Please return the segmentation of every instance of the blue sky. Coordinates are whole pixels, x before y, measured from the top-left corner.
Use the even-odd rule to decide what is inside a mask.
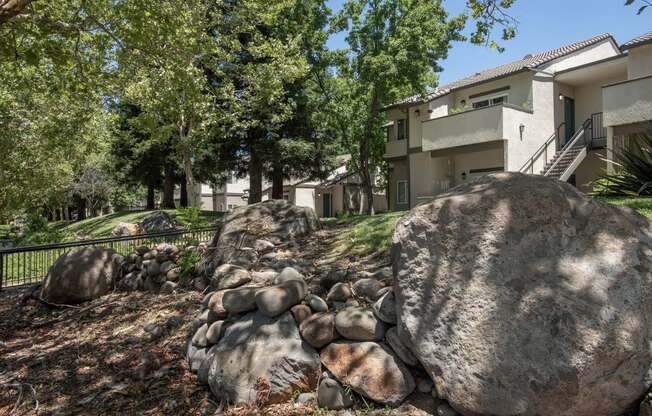
[[[614,35],[618,43],[621,44],[641,34],[652,31],[652,10],[647,10],[640,16],[635,15],[638,7],[624,7],[624,0],[517,0],[509,13],[518,20],[518,36],[509,42],[500,43],[507,49],[502,54],[483,46],[476,46],[464,42],[454,43],[448,58],[440,63],[444,69],[440,76],[440,84],[444,84],[485,69],[497,66],[520,58],[529,53],[536,53],[555,48],[565,44],[591,37],[598,34],[608,32]],[[445,0],[446,7],[452,15],[464,10],[466,0]],[[346,47],[345,34],[336,34],[329,41],[329,47],[334,48]],[[336,12],[344,0],[328,0],[329,7]]]

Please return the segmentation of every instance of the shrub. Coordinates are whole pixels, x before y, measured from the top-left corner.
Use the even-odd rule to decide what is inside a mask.
[[[652,195],[652,133],[648,133],[636,138],[632,146],[613,150],[613,160],[607,162],[614,165],[616,169],[616,173],[603,175],[593,183],[593,194],[601,196],[631,196]]]

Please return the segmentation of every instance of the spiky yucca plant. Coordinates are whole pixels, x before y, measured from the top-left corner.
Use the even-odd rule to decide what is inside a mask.
[[[647,196],[652,195],[652,131],[640,136],[634,141],[633,145],[625,148],[618,148],[613,150],[613,159],[606,162],[615,166],[616,173],[603,175],[593,183],[594,187],[593,194],[598,195]]]

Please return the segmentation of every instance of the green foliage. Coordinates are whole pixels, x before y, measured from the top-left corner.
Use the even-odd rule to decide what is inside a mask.
[[[405,214],[401,212],[389,212],[371,216],[346,214],[334,220],[337,226],[346,226],[345,230],[337,236],[337,250],[343,253],[349,253],[359,255],[368,255],[372,253],[385,251],[389,249],[396,222]]]
[[[611,204],[628,207],[633,209],[642,215],[652,219],[652,197],[638,197],[634,198],[622,197],[597,197],[600,199]]]
[[[200,253],[196,250],[191,251],[184,251],[178,260],[177,264],[180,268],[179,283],[182,285],[187,285],[188,283],[196,273],[195,268],[201,257]]]
[[[613,165],[616,173],[604,175],[594,182],[593,195],[618,195],[627,196],[652,195],[652,133],[647,133],[642,135],[630,136],[629,143],[625,148],[617,148],[612,150],[612,160],[606,161]]]

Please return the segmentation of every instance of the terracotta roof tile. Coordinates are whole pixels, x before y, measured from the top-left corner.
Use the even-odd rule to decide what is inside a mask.
[[[621,46],[621,50],[626,50],[643,45],[652,43],[652,32],[648,32],[625,43]]]

